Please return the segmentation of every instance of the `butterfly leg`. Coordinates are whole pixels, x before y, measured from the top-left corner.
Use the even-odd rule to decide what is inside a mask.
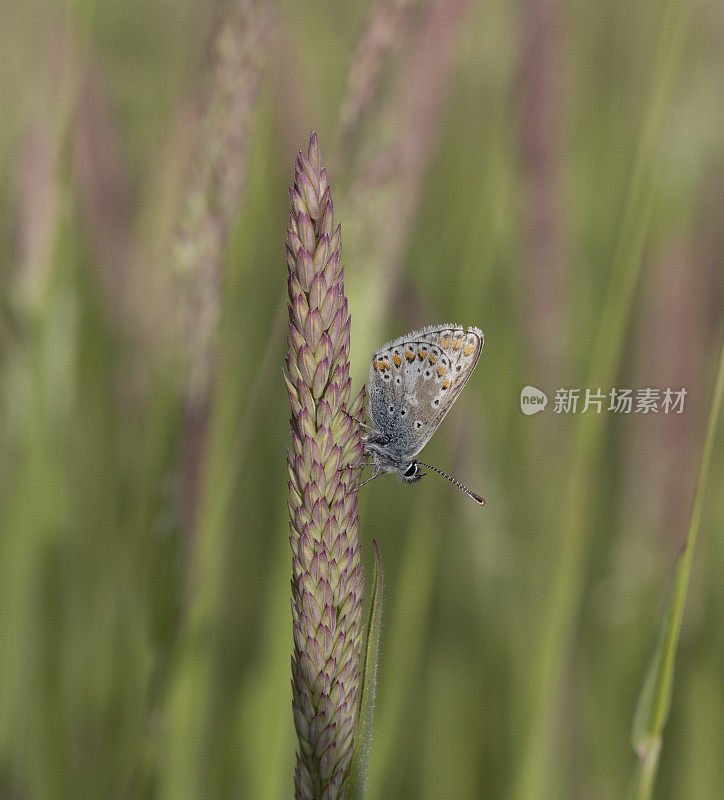
[[[379,467],[375,466],[372,475],[366,480],[359,484],[358,489],[362,487],[367,484],[380,475],[382,471]]]

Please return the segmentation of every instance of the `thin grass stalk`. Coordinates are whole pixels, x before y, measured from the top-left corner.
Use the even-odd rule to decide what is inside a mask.
[[[350,320],[340,261],[341,227],[334,228],[331,193],[321,161],[317,137],[311,134],[307,157],[300,152],[295,165],[295,181],[290,190],[291,210],[286,242],[289,301],[289,334],[285,376],[291,407],[292,446],[288,450],[290,534],[292,553],[292,609],[294,644],[292,659],[293,714],[299,744],[295,774],[295,797],[299,800],[333,800],[344,797],[356,730],[362,637],[361,613],[364,581],[358,538],[357,489],[363,453],[359,424],[362,420],[364,390],[350,403],[351,380],[349,374]]]
[[[272,4],[264,0],[236,0],[222,4],[200,116],[201,131],[190,164],[189,183],[185,193],[186,213],[177,232],[172,260],[179,297],[179,338],[185,345],[186,383],[183,389],[186,412],[179,469],[180,503],[187,537],[186,572],[187,601],[183,627],[178,633],[177,647],[164,698],[164,726],[159,746],[156,792],[160,798],[207,797],[223,779],[213,761],[218,755],[220,707],[218,684],[220,679],[221,625],[226,586],[229,542],[226,516],[231,495],[218,481],[222,415],[212,396],[215,378],[216,350],[225,250],[241,206],[247,149],[273,16]]]
[[[365,126],[370,135],[361,135],[355,149],[356,154],[353,181],[342,202],[354,226],[347,224],[347,242],[356,259],[366,265],[364,286],[357,286],[359,313],[356,342],[376,343],[379,330],[396,292],[402,260],[422,195],[425,177],[440,134],[443,107],[449,96],[448,90],[459,55],[460,36],[471,9],[470,0],[431,0],[426,6],[419,22],[405,39],[392,89],[373,121]],[[371,230],[378,232],[374,237],[368,235]],[[387,224],[393,216],[396,224]],[[372,111],[368,105],[364,113]]]
[[[563,117],[560,62],[558,56],[562,49],[562,8],[560,0],[526,0],[527,38],[522,68],[523,98],[521,130],[525,262],[526,266],[524,306],[529,345],[536,369],[544,376],[559,374],[559,369],[567,305],[563,295],[566,261],[562,246],[560,128]]]
[[[341,136],[341,146],[344,150],[367,117],[378,96],[383,69],[393,53],[407,37],[411,15],[422,4],[421,0],[379,0],[371,10],[351,58],[346,90],[340,114]]]
[[[713,396],[687,535],[675,569],[656,648],[640,697],[633,724],[632,743],[640,760],[629,793],[629,800],[649,800],[652,796],[662,742],[663,731],[670,712],[673,689],[675,661],[690,578],[693,558],[699,531],[710,464],[724,392],[724,342],[723,338],[720,353]]]
[[[241,208],[247,149],[265,61],[266,46],[272,29],[273,9],[270,0],[235,0],[219,4],[219,17],[211,51],[209,74],[201,102],[200,127],[187,188],[184,212],[174,246],[173,263],[182,299],[181,331],[188,346],[187,361],[186,410],[182,486],[183,508],[187,529],[191,528],[195,519],[204,454],[207,446],[209,416],[215,363],[215,344],[220,314],[224,254],[232,227]]]
[[[74,184],[77,189],[79,211],[105,296],[109,312],[113,317],[114,324],[127,336],[135,335],[137,312],[130,286],[134,276],[129,273],[132,234],[130,197],[124,151],[112,112],[107,83],[94,59],[89,61],[79,92],[79,101],[72,128],[72,163]]]
[[[579,417],[570,461],[572,476],[567,495],[562,525],[562,539],[551,590],[546,602],[540,639],[530,661],[537,665],[530,691],[530,711],[511,797],[523,800],[548,797],[551,768],[551,731],[555,726],[561,687],[571,649],[581,597],[590,543],[590,518],[593,501],[593,471],[601,455],[606,415],[584,414]],[[635,290],[643,261],[643,252],[652,210],[660,161],[660,147],[670,98],[682,50],[685,2],[670,0],[663,14],[651,91],[612,267],[611,276],[597,334],[586,386],[611,386],[622,352]]]
[[[678,387],[702,386],[706,378],[706,356],[712,349],[712,327],[706,313],[706,305],[714,288],[712,277],[703,270],[691,270],[691,264],[701,264],[696,249],[689,242],[676,238],[659,257],[653,271],[652,292],[645,306],[635,374],[634,385],[644,385],[648,375],[658,375],[661,386]],[[695,464],[698,440],[705,424],[704,398],[688,395],[686,415],[660,415],[650,421],[649,434],[636,444],[626,468],[628,475],[623,481],[630,493],[641,492],[637,476],[645,473],[647,477],[646,494],[637,500],[649,521],[650,532],[657,531],[661,541],[676,546],[690,514],[690,498],[696,475],[682,476],[682,465]]]
[[[18,268],[13,288],[9,295],[13,310],[19,317],[43,313],[52,281],[53,260],[55,256],[62,219],[62,195],[64,190],[62,164],[67,138],[77,106],[87,52],[86,20],[82,13],[76,17],[69,12],[61,26],[56,19],[45,59],[40,63],[44,89],[39,95],[36,109],[28,122],[18,162],[19,172],[18,179],[19,201],[18,216],[19,234],[17,260]]]

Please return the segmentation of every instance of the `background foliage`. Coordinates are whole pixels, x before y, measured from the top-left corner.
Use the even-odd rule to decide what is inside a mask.
[[[288,440],[288,406],[280,372],[285,345],[284,235],[293,158],[317,129],[343,233],[342,253],[352,316],[353,392],[365,378],[371,349],[405,331],[444,320],[479,325],[487,344],[473,379],[424,455],[487,497],[483,511],[434,475],[412,488],[381,478],[359,498],[363,555],[371,577],[371,538],[379,541],[385,566],[385,606],[368,798],[619,798],[632,776],[631,724],[675,557],[686,531],[721,337],[724,107],[720,103],[724,18],[713,0],[654,2],[409,0],[203,3],[192,0],[87,0],[65,4],[31,1],[0,6],[0,273],[0,796],[11,799],[290,797],[294,744],[289,683],[291,638],[284,446]],[[724,781],[723,493],[724,451],[716,443],[678,658],[671,717],[664,737],[657,798],[720,798]],[[529,383],[552,395],[558,387],[687,387],[684,415],[521,415],[518,392]]]

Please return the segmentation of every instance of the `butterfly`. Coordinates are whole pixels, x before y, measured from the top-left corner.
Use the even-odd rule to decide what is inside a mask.
[[[371,422],[368,434],[364,438],[366,450],[372,460],[373,472],[367,483],[384,472],[397,473],[402,480],[410,483],[418,481],[425,473],[420,472],[420,467],[426,467],[446,478],[482,506],[486,501],[442,470],[419,461],[415,458],[432,436],[460,394],[478,362],[484,343],[484,333],[477,328],[451,324],[429,326],[400,337],[386,344],[372,354],[368,385],[369,399],[368,411]]]

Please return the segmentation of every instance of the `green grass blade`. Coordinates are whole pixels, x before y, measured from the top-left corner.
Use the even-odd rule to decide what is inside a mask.
[[[377,543],[373,540],[374,556],[375,560],[373,594],[371,600],[362,669],[362,679],[358,717],[358,727],[356,744],[350,767],[350,779],[348,791],[349,800],[363,800],[365,796],[370,752],[378,662],[382,607],[383,583],[382,563]]]
[[[639,757],[639,762],[629,796],[633,800],[645,800],[651,796],[658,762],[663,730],[670,711],[676,651],[679,638],[691,570],[692,560],[700,523],[704,496],[717,424],[724,392],[724,346],[723,342],[719,362],[717,376],[697,482],[691,516],[685,543],[676,565],[664,612],[658,640],[639,700],[634,719],[632,733],[632,744]]]
[[[532,676],[526,736],[522,743],[511,794],[512,800],[532,800],[549,796],[549,785],[553,771],[550,731],[560,712],[560,688],[567,668],[582,598],[589,550],[596,466],[601,461],[606,422],[605,415],[582,414],[577,421],[570,462],[573,468],[563,514],[560,549],[550,592],[543,615],[541,636],[531,662],[539,665]],[[612,266],[608,289],[597,332],[586,385],[590,387],[613,385],[622,355],[644,252],[657,185],[661,146],[684,40],[686,15],[683,0],[670,0],[663,13],[653,78]]]

